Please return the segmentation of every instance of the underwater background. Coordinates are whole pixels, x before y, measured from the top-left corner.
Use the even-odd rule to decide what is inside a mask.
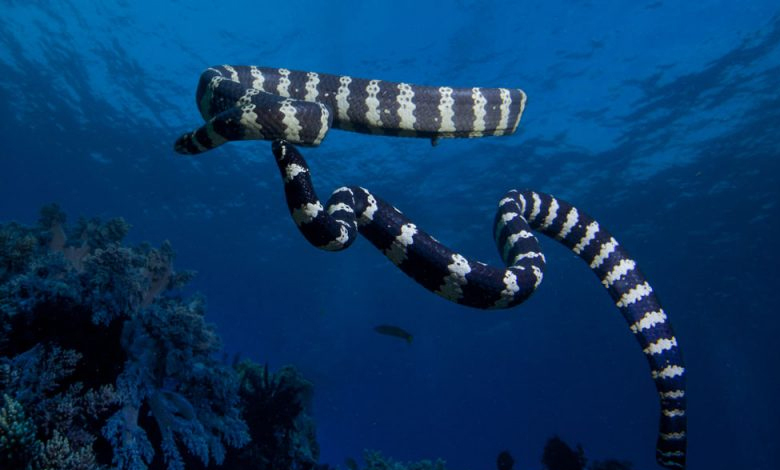
[[[0,222],[34,223],[42,206],[55,201],[71,217],[123,217],[131,226],[126,243],[171,241],[177,269],[198,271],[187,289],[206,295],[208,321],[214,323],[227,354],[249,358],[275,369],[291,363],[315,386],[311,414],[316,422],[321,462],[337,465],[372,448],[402,461],[442,457],[453,470],[494,468],[497,453],[509,449],[519,470],[540,468],[541,451],[550,435],[581,444],[589,458],[630,460],[636,469],[653,469],[659,404],[645,361],[620,314],[586,265],[551,240],[541,239],[548,262],[544,281],[529,301],[508,311],[480,311],[452,304],[418,287],[363,239],[343,253],[326,253],[309,246],[291,221],[268,142],[234,142],[193,158],[173,153],[173,140],[202,123],[193,98],[200,72],[214,64],[251,64],[431,85],[521,87],[529,97],[518,131],[513,136],[467,140],[445,139],[433,148],[428,141],[331,131],[320,147],[303,150],[321,196],[345,184],[363,185],[399,208],[419,226],[461,253],[495,264],[500,262],[491,236],[496,203],[509,188],[528,188],[558,195],[597,218],[637,260],[669,314],[685,357],[688,374],[689,469],[780,468],[780,375],[776,371],[777,354],[780,220],[780,8],[775,1],[568,1],[156,2],[0,1]],[[411,344],[373,331],[380,324],[398,325],[415,335]]]

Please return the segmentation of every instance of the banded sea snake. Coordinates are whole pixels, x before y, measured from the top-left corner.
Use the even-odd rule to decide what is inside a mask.
[[[685,468],[687,429],[684,363],[681,352],[668,318],[636,263],[600,224],[570,204],[552,196],[528,190],[510,190],[500,201],[494,225],[494,236],[505,267],[494,267],[457,254],[424,232],[392,206],[361,187],[343,187],[335,190],[325,205],[316,197],[306,162],[294,145],[319,146],[330,127],[365,133],[432,138],[512,135],[518,124],[527,98],[520,89],[432,87],[265,67],[224,65],[208,68],[201,76],[195,97],[205,125],[180,137],[174,147],[181,154],[198,154],[233,140],[273,140],[272,149],[282,176],[289,211],[303,236],[316,247],[337,252],[349,246],[360,232],[406,274],[427,289],[451,301],[480,309],[508,308],[523,302],[541,283],[545,260],[532,229],[561,242],[587,263],[601,281],[623,315],[647,359],[660,400],[661,409],[656,461],[666,468]]]

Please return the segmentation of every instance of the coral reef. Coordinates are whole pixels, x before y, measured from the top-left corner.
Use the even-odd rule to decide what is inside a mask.
[[[0,451],[0,463],[3,468],[11,468],[22,467],[26,461],[31,461],[40,443],[35,438],[35,426],[30,419],[26,417],[24,411],[19,403],[7,395],[3,395],[3,407],[0,410]]]
[[[312,402],[313,385],[303,378],[293,366],[285,366],[275,373],[271,373],[267,365],[261,366],[246,359],[234,365],[239,378],[239,392],[241,412],[249,425],[250,444],[229,452],[222,468],[248,470],[311,470],[316,468],[319,452],[319,447],[316,441],[314,421],[306,413]]]
[[[206,468],[276,468],[277,453],[287,459],[290,469],[312,469],[318,455],[312,423],[304,414],[312,388],[290,368],[273,375],[248,361],[232,367],[214,359],[222,345],[213,327],[204,321],[204,302],[200,297],[182,298],[181,289],[193,274],[173,270],[173,250],[167,242],[157,249],[147,245],[128,247],[121,243],[129,228],[123,220],[81,219],[69,230],[63,212],[55,205],[44,207],[37,227],[27,227],[14,223],[0,225],[0,439],[0,468],[73,470],[111,468],[128,470]],[[241,455],[258,457],[264,464],[227,466],[228,462],[239,462]]]

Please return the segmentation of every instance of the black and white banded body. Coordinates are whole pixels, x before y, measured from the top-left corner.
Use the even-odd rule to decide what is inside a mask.
[[[308,167],[299,151],[287,141],[274,141],[273,150],[283,180],[288,207],[294,221],[306,239],[318,248],[335,251],[349,247],[359,232],[405,273],[427,289],[453,302],[482,309],[508,308],[521,303],[531,295],[541,282],[546,261],[531,230],[540,232],[562,243],[585,261],[601,281],[623,315],[649,363],[652,377],[660,397],[661,412],[656,454],[658,463],[669,468],[685,468],[686,425],[685,370],[680,349],[671,326],[652,289],[634,262],[613,237],[593,219],[573,206],[550,195],[527,190],[523,191],[511,190],[500,201],[494,225],[494,234],[499,253],[506,267],[496,267],[472,260],[451,250],[420,229],[395,208],[361,187],[343,187],[335,190],[324,206],[318,198],[312,185]]]
[[[202,73],[196,93],[196,102],[206,124],[194,131],[183,135],[176,141],[175,148],[179,153],[196,154],[216,147],[228,141],[284,139],[295,144],[309,146],[319,145],[331,127],[365,133],[430,138],[435,143],[438,138],[496,136],[512,134],[517,127],[527,98],[522,90],[507,88],[462,88],[426,86],[267,67],[222,65],[211,67]]]

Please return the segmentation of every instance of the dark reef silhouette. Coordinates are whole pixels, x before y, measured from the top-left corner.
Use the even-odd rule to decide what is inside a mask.
[[[614,460],[596,461],[589,462],[581,445],[576,445],[576,450],[571,448],[567,443],[558,436],[552,436],[546,441],[543,451],[541,461],[543,470],[632,470],[633,466],[630,462]]]

